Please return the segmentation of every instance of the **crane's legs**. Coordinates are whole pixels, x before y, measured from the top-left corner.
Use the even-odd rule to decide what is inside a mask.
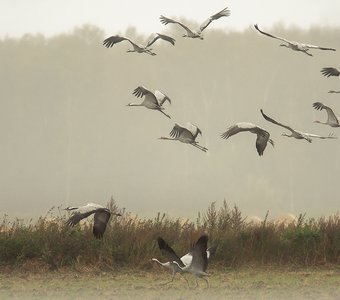
[[[171,117],[160,109],[158,110],[167,117],[171,119]]]
[[[162,285],[166,285],[173,282],[174,278],[176,274],[176,272],[174,271],[172,272],[172,276],[171,280],[161,284]]]
[[[202,146],[195,142],[194,142],[190,144],[197,148],[205,152],[207,152],[208,149]]]

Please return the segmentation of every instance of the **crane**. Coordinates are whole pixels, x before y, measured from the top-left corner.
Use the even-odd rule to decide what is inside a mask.
[[[118,35],[114,35],[107,38],[103,41],[103,45],[107,48],[110,48],[114,46],[114,45],[123,41],[129,41],[133,48],[126,51],[129,52],[146,53],[153,56],[156,55],[149,47],[158,40],[161,39],[170,43],[175,46],[175,39],[169,36],[163,34],[157,33],[156,33],[151,34],[151,35],[147,41],[145,46],[143,45],[139,45],[131,40],[129,38]]]
[[[274,147],[274,143],[272,139],[270,139],[270,135],[269,132],[258,126],[254,124],[247,122],[239,122],[229,127],[225,132],[221,134],[222,139],[227,139],[232,136],[240,132],[248,131],[257,135],[256,144],[256,148],[259,155],[260,156],[262,156],[268,142]]]
[[[276,36],[273,35],[260,30],[257,24],[254,25],[254,26],[256,30],[263,34],[272,38],[280,40],[286,43],[287,44],[280,44],[280,46],[283,46],[291,49],[296,51],[300,51],[310,56],[314,56],[312,54],[308,52],[311,49],[328,50],[332,51],[336,51],[337,50],[333,48],[323,47],[307,44],[296,42],[294,41],[290,41],[284,38]]]
[[[144,97],[144,100],[140,103],[130,103],[126,105],[129,106],[143,106],[149,109],[156,110],[162,113],[163,114],[167,117],[171,119],[171,117],[163,111],[164,109],[163,105],[165,101],[168,101],[171,105],[171,100],[168,96],[157,90],[154,92],[150,91],[150,90],[143,86],[137,86],[139,87],[135,88],[132,94],[136,96],[137,97]]]
[[[186,127],[183,126],[177,123],[176,122],[173,128],[169,134],[171,138],[164,137],[160,137],[159,139],[166,140],[175,140],[180,141],[180,142],[189,144],[205,152],[209,149],[200,145],[196,141],[198,134],[202,135],[201,131],[197,126],[192,124],[188,122]]]
[[[338,76],[340,75],[340,71],[337,69],[333,67],[325,67],[324,69],[323,67],[321,71],[320,71],[323,75],[327,77],[334,76]]]
[[[88,203],[87,205],[80,207],[68,207],[64,210],[70,211],[74,211],[73,215],[67,220],[66,225],[72,227],[79,223],[83,219],[88,217],[94,213],[94,217],[93,232],[94,236],[99,239],[102,238],[111,215],[120,216],[122,215],[120,213],[112,212],[108,209],[98,204],[92,203]]]
[[[189,272],[195,276],[196,278],[196,288],[198,285],[198,278],[201,278],[205,280],[207,284],[207,287],[209,287],[209,282],[205,277],[210,275],[206,272],[206,270],[208,266],[207,247],[208,237],[207,235],[202,235],[197,241],[194,246],[192,250],[192,259],[190,264],[183,267],[175,260],[172,262],[175,264],[183,271],[185,272]]]
[[[336,117],[336,116],[332,109],[329,107],[320,102],[315,102],[314,104],[313,102],[313,107],[317,110],[321,110],[325,109],[328,117],[326,122],[317,121],[317,120],[313,122],[318,123],[328,125],[332,127],[340,127],[340,118]]]
[[[328,136],[322,136],[314,134],[308,133],[306,133],[292,129],[291,127],[280,123],[271,118],[264,113],[262,109],[260,110],[263,117],[268,121],[274,124],[282,127],[287,129],[292,132],[291,133],[290,135],[286,133],[282,133],[283,136],[292,137],[296,139],[303,139],[309,142],[310,143],[312,142],[312,138],[327,139],[333,139],[337,138],[335,137],[331,134]]]
[[[163,238],[159,237],[157,239],[159,248],[163,254],[163,255],[167,257],[168,261],[164,263],[155,258],[151,258],[153,259],[151,260],[156,262],[162,266],[171,270],[172,272],[172,277],[170,281],[165,283],[163,285],[173,282],[173,280],[176,274],[177,273],[181,274],[186,281],[189,286],[189,283],[186,278],[182,275],[184,271],[180,268],[178,266],[184,267],[191,264],[193,257],[193,252],[191,251],[186,254],[180,258],[179,257],[173,249],[165,242]],[[211,256],[215,254],[217,246],[213,245],[207,249],[207,258],[208,260],[212,257]],[[174,264],[173,261],[177,261],[178,265]]]
[[[183,35],[183,37],[196,38],[203,40],[202,31],[214,20],[216,20],[222,17],[228,17],[230,14],[230,9],[229,11],[227,6],[226,8],[211,16],[203,22],[200,26],[198,30],[191,30],[189,27],[184,24],[180,22],[166,17],[162,15],[160,17],[160,22],[165,25],[172,23],[180,25],[186,32],[187,33]]]

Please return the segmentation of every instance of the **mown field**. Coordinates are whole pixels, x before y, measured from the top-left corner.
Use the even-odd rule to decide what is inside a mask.
[[[20,273],[12,272],[8,273],[2,272],[0,276],[0,299],[340,299],[340,267],[316,268],[285,268],[261,267],[243,268],[235,270],[211,270],[209,279],[211,286],[208,290],[204,281],[200,282],[199,288],[193,289],[194,283],[192,276],[187,274],[191,287],[187,287],[186,282],[178,276],[171,285],[164,286],[161,284],[170,279],[170,274],[155,266],[152,271],[129,271],[125,270],[105,272],[84,269],[76,271],[65,270],[56,272],[38,273]]]

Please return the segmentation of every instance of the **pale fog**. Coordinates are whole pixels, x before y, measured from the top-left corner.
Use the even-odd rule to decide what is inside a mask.
[[[340,67],[340,27],[314,25],[310,28],[279,23],[269,26],[258,21],[261,29],[288,39],[338,49],[338,51],[311,50],[313,57],[279,46],[281,42],[258,33],[250,21],[244,30],[231,30],[228,26],[240,18],[230,5],[231,17],[218,19],[204,31],[204,40],[182,38],[183,30],[173,23],[156,29],[175,38],[176,46],[163,42],[155,43],[152,47],[157,56],[125,52],[132,46],[126,41],[107,49],[101,44],[107,36],[119,33],[142,43],[148,36],[138,31],[138,25],[130,21],[125,30],[108,32],[95,24],[84,25],[51,36],[35,33],[12,37],[8,35],[0,40],[1,115],[0,122],[1,149],[0,194],[2,215],[27,219],[42,216],[52,207],[63,207],[93,202],[105,205],[113,197],[120,208],[143,217],[154,217],[159,211],[170,216],[193,219],[214,201],[218,207],[225,199],[230,206],[237,205],[244,215],[264,217],[267,211],[272,218],[289,213],[305,213],[309,217],[325,216],[339,212],[340,129],[312,122],[316,120],[327,121],[326,111],[316,111],[311,105],[318,100],[334,109],[335,115],[340,116],[340,94],[329,94],[328,90],[340,90],[340,77],[325,78],[319,71],[324,67]],[[255,146],[256,135],[247,132],[238,134],[225,141],[220,136],[229,126],[242,121],[254,123],[269,131],[276,146],[268,145],[262,157],[258,155]],[[165,111],[171,119],[158,112],[141,107],[127,107],[128,102],[142,102],[131,93],[140,85],[163,92],[171,98],[172,104],[164,103]],[[162,136],[168,137],[175,123],[185,124],[190,121],[203,131],[197,142],[209,149],[207,154],[187,144],[157,139]],[[332,133],[339,139],[305,141],[281,136],[287,130],[268,122],[261,116],[260,109],[276,120],[304,132],[325,135]],[[200,23],[183,14],[180,19],[195,27]]]

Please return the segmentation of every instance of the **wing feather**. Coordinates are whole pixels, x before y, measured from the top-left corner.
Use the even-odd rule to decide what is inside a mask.
[[[340,75],[340,71],[337,69],[333,67],[326,67],[324,68],[320,71],[323,75],[327,77],[334,76],[338,76]]]
[[[291,132],[295,132],[295,130],[294,130],[290,127],[286,125],[280,123],[271,118],[264,113],[262,109],[260,110],[263,117],[268,121],[272,123],[287,129],[291,131]]]
[[[176,261],[182,268],[186,266],[184,264],[174,250],[165,242],[163,238],[159,237],[157,239],[159,247],[162,253],[167,257],[168,261],[173,262],[171,261]]]
[[[225,16],[226,17],[230,16],[230,9],[229,11],[227,6],[226,8],[225,8],[217,13],[211,16],[200,25],[200,32],[201,32],[214,20],[216,20],[220,18]]]
[[[260,30],[257,24],[254,25],[254,26],[256,30],[260,32],[260,33],[270,37],[273,38],[283,41],[287,43],[292,43],[292,42],[284,38],[277,36],[275,36],[273,35]]]

